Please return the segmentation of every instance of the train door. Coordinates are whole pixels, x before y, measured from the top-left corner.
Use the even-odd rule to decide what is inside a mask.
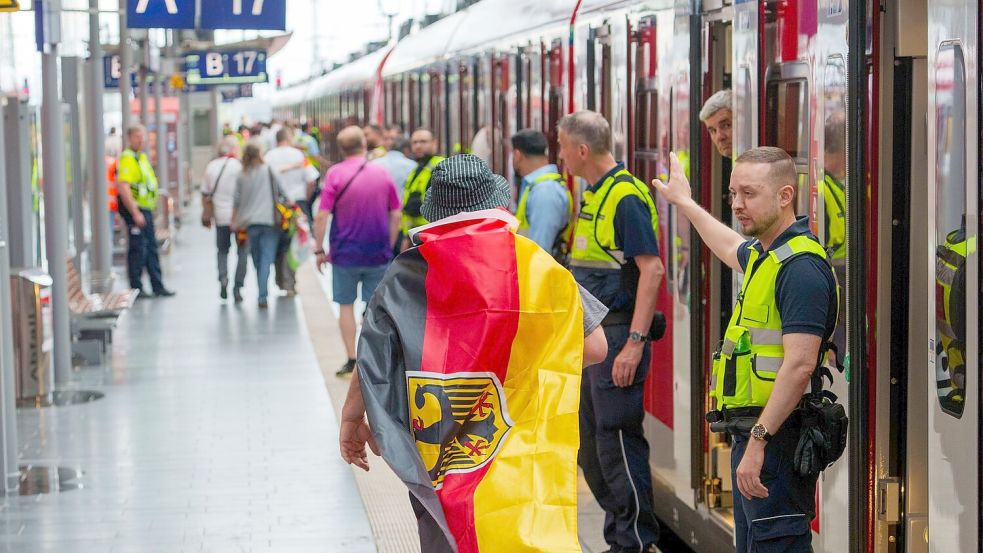
[[[702,60],[701,69],[702,94],[698,108],[716,92],[731,88],[732,75],[733,11],[720,5],[714,6],[707,2],[706,8],[712,8],[703,13],[701,30]],[[706,299],[703,304],[704,355],[707,360],[717,348],[730,317],[733,304],[733,273],[714,255],[705,255],[702,264],[702,296]],[[695,158],[706,170],[701,173],[700,203],[717,218],[727,224],[731,224],[731,210],[727,200],[732,158],[721,153],[711,139],[702,120],[695,132],[701,133],[700,149]],[[704,488],[703,496],[709,509],[721,517],[729,525],[733,525],[732,504],[732,484],[729,443],[723,435],[711,433],[707,437],[708,449],[702,463]],[[713,122],[718,126],[733,125],[733,114],[731,110],[729,122],[724,114],[714,114]]]
[[[928,1],[928,179],[927,209],[925,215],[928,221],[928,262],[922,266],[930,278],[918,301],[924,301],[928,314],[934,314],[923,342],[928,384],[928,514],[929,552],[980,551],[980,348],[979,259],[978,250],[980,199],[978,98],[978,29],[979,3]]]
[[[491,55],[490,88],[492,92],[490,100],[491,112],[491,122],[485,124],[490,136],[491,152],[491,165],[495,173],[502,175],[508,175],[512,173],[510,162],[511,144],[510,140],[512,133],[516,131],[510,124],[509,94],[510,88],[510,55]]]
[[[565,90],[563,77],[564,69],[562,43],[562,39],[554,39],[549,47],[544,66],[545,73],[544,82],[546,89],[546,112],[543,117],[546,125],[546,134],[548,138],[550,163],[557,163],[558,143],[558,137],[557,124],[559,120],[565,113]]]

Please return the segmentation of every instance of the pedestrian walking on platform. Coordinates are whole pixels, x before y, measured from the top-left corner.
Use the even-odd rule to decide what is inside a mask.
[[[732,440],[731,460],[734,484],[734,518],[737,552],[811,552],[811,522],[815,515],[815,495],[818,472],[803,476],[797,451],[812,449],[801,439],[818,431],[822,434],[829,428],[815,428],[802,432],[808,418],[799,416],[806,403],[804,396],[810,383],[821,390],[824,361],[837,320],[838,300],[836,284],[825,248],[811,232],[807,216],[795,217],[795,199],[798,177],[793,159],[780,148],[764,147],[747,150],[736,159],[730,182],[732,212],[750,241],[716,219],[693,200],[689,183],[678,160],[672,155],[669,182],[653,181],[653,186],[690,221],[712,252],[735,271],[745,273],[742,288],[719,352],[715,355],[710,388],[715,407],[707,419],[724,425]],[[825,448],[837,441],[824,438]]]
[[[217,158],[211,161],[206,167],[202,185],[203,223],[209,228],[213,222],[216,227],[216,238],[218,277],[220,282],[220,298],[224,300],[228,298],[228,262],[229,252],[233,243],[237,245],[237,256],[233,290],[233,296],[236,303],[242,302],[241,289],[244,285],[248,262],[248,246],[246,240],[240,240],[237,232],[232,229],[231,224],[234,200],[237,188],[238,178],[242,171],[242,166],[238,141],[233,137],[227,136],[222,139]],[[212,217],[207,219],[210,210]]]
[[[336,373],[340,375],[350,374],[354,368],[356,324],[354,306],[360,285],[362,301],[369,302],[392,257],[400,220],[400,203],[394,183],[384,168],[368,161],[364,133],[355,125],[338,132],[337,143],[346,159],[331,167],[325,177],[319,210],[315,218],[314,239],[317,268],[331,263],[333,300],[340,304],[339,323],[348,360]],[[322,249],[329,220],[330,221],[329,250]]]
[[[606,360],[586,371],[582,386],[580,421],[581,447],[579,458],[589,488],[605,512],[604,537],[614,553],[654,552],[660,531],[652,507],[652,484],[649,466],[649,445],[642,428],[644,383],[650,367],[651,342],[657,319],[656,298],[665,270],[659,254],[657,238],[658,212],[647,185],[633,176],[611,153],[612,136],[609,123],[597,112],[583,111],[565,116],[558,124],[559,155],[568,171],[585,179],[591,185],[584,193],[584,201],[575,228],[570,265],[575,279],[611,310],[602,324],[610,348]]]
[[[268,305],[268,283],[270,270],[275,258],[280,238],[281,230],[276,223],[277,202],[289,203],[279,175],[264,161],[261,144],[256,141],[250,141],[245,148],[242,161],[242,173],[238,176],[231,225],[235,230],[247,230],[248,241],[257,277],[259,291],[258,306],[265,309]]]
[[[146,129],[141,125],[133,125],[127,131],[127,147],[121,154],[117,167],[118,175],[119,213],[127,225],[129,233],[127,264],[130,287],[142,291],[138,297],[151,297],[143,291],[142,275],[145,270],[149,277],[154,297],[171,297],[175,293],[165,288],[163,282],[154,222],[154,212],[157,206],[158,184],[154,171],[146,154],[143,150],[146,142]]]
[[[386,154],[372,162],[383,167],[390,175],[396,185],[399,197],[402,197],[405,184],[411,172],[417,167],[416,163],[404,154],[404,150],[408,150],[410,141],[402,137],[394,137],[391,142],[392,148],[386,152]]]
[[[294,146],[291,134],[286,128],[276,132],[277,146],[264,155],[264,159],[279,175],[288,200],[300,206],[305,215],[311,214],[310,198],[319,175],[317,170],[310,164],[302,151]],[[288,261],[288,254],[292,236],[289,232],[281,232],[274,265],[276,285],[290,295],[295,295],[296,276]]]
[[[366,444],[381,455],[408,487],[419,527],[422,550],[431,553],[458,551],[572,553],[581,551],[577,533],[577,412],[582,368],[602,360],[608,349],[599,325],[607,309],[576,283],[572,275],[533,242],[516,234],[519,222],[506,210],[511,200],[510,185],[474,154],[453,156],[436,166],[421,211],[432,223],[411,231],[413,247],[396,258],[369,305],[359,344],[357,368],[341,415],[340,446],[343,459],[368,471]]]

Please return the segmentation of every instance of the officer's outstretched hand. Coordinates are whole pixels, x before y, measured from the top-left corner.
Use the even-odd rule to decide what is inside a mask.
[[[670,175],[667,183],[663,183],[661,179],[654,179],[651,184],[670,204],[679,205],[684,202],[692,200],[692,193],[689,181],[686,176],[682,165],[674,153],[670,152]]]
[[[768,490],[762,483],[760,477],[765,455],[764,444],[751,438],[748,442],[743,456],[736,472],[736,479],[739,490],[743,497],[749,500],[756,498],[767,498],[769,494]]]

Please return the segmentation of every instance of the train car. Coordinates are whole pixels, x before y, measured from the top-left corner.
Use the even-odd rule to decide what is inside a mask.
[[[847,453],[820,478],[812,539],[816,552],[981,551],[981,435],[979,214],[981,210],[979,150],[979,4],[960,0],[905,0],[878,2],[852,0],[548,1],[484,0],[400,40],[389,52],[343,67],[283,97],[280,114],[340,124],[372,122],[433,129],[444,154],[478,150],[478,137],[490,146],[482,153],[496,172],[511,177],[509,136],[520,128],[541,128],[550,138],[555,158],[555,122],[576,108],[600,111],[613,123],[613,153],[644,181],[665,175],[670,150],[682,157],[701,205],[728,222],[727,186],[731,161],[718,155],[697,115],[704,101],[720,88],[733,90],[733,158],[758,145],[780,146],[793,156],[799,175],[796,207],[830,251],[842,298],[832,363],[844,366],[829,387],[849,410],[852,431]],[[654,347],[645,400],[657,515],[696,552],[734,551],[729,446],[705,424],[710,363],[741,281],[711,255],[685,220],[659,198],[659,241],[667,273],[658,301],[670,328]],[[575,195],[585,185],[572,180]]]

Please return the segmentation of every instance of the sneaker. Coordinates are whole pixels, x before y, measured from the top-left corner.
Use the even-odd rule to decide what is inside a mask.
[[[290,289],[286,289],[286,297],[294,297],[298,294],[297,293],[295,288],[288,288]]]
[[[176,292],[166,289],[162,289],[154,292],[154,297],[162,298],[165,297],[172,297],[176,295]]]
[[[138,294],[136,298],[137,300],[144,299],[148,299],[154,297],[153,294],[151,294],[142,289],[138,289]]]
[[[235,303],[238,304],[243,302],[243,297],[241,293],[241,288],[237,287],[233,289],[233,295]]]
[[[222,285],[220,289],[220,297],[223,301],[228,299],[228,295],[226,286]]]
[[[348,359],[342,367],[336,372],[336,376],[345,376],[350,375],[354,371],[355,365],[355,359]]]
[[[266,299],[265,299],[258,301],[258,307],[261,309],[267,309],[268,307],[268,303]]]

